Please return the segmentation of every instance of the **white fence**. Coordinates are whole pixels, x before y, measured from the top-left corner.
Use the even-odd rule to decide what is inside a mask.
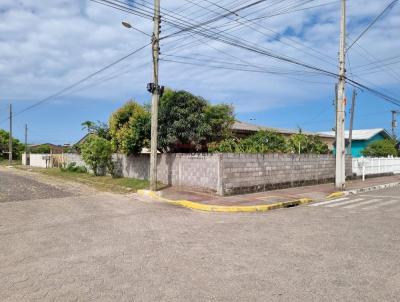
[[[353,172],[358,176],[367,175],[379,174],[388,173],[392,173],[396,174],[400,173],[400,158],[398,157],[379,158],[367,157],[363,157],[359,158],[353,158],[352,163],[352,168]]]

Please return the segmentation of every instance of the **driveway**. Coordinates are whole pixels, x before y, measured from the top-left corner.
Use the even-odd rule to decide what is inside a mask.
[[[373,192],[362,197],[355,196],[338,202],[349,202],[332,208],[325,205],[305,206],[262,213],[236,214],[197,212],[157,202],[142,201],[135,195],[121,195],[81,191],[73,195],[68,186],[58,184],[57,188],[62,191],[49,196],[47,190],[31,199],[0,203],[0,301],[397,301],[400,294],[400,258],[400,190],[396,188],[385,191]],[[345,207],[377,198],[386,205],[366,210],[361,207]],[[4,192],[3,179],[11,177],[9,171],[0,171],[0,191]],[[15,191],[22,190],[23,185],[15,185]],[[36,180],[42,184],[54,186],[40,179]],[[16,191],[8,196],[19,196]],[[364,199],[349,203],[354,198]],[[15,183],[24,178],[14,178]]]

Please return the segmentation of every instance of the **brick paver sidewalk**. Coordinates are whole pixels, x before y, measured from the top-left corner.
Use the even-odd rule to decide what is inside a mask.
[[[262,192],[230,196],[220,196],[212,194],[180,189],[181,188],[171,187],[165,189],[160,192],[162,197],[174,200],[187,200],[206,204],[232,206],[238,206],[269,204],[303,198],[310,198],[314,200],[322,200],[328,195],[337,191],[332,183],[327,184],[323,184],[277,190]],[[346,181],[346,190],[350,190],[364,188],[379,185],[400,182],[400,175],[396,175],[392,176],[369,178],[364,181],[359,179],[355,180]]]

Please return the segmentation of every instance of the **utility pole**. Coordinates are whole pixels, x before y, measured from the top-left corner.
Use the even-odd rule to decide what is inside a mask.
[[[353,91],[351,107],[350,123],[349,130],[349,139],[348,150],[348,154],[352,155],[352,136],[353,128],[354,116],[356,97],[357,93],[355,89],[353,89]]]
[[[10,104],[9,107],[9,164],[11,167],[12,163],[12,130],[12,104]]]
[[[160,24],[160,0],[154,0],[154,16],[153,18],[154,22],[152,40],[152,47],[153,69],[153,82],[147,87],[152,93],[151,120],[151,143],[150,166],[150,190],[154,192],[157,188],[157,147],[158,125],[158,109],[160,94],[159,79],[159,54],[160,48],[159,44]]]
[[[345,187],[345,108],[346,104],[345,93],[345,64],[346,20],[346,0],[341,0],[341,15],[340,38],[339,61],[339,76],[337,96],[336,113],[336,162],[335,185],[336,189],[343,190]]]
[[[392,112],[392,134],[393,140],[394,138],[397,142],[397,125],[398,127],[397,120],[397,115],[400,111],[398,110],[394,110],[390,111]]]
[[[28,161],[28,127],[26,123],[25,125],[25,162],[27,165]]]
[[[333,126],[332,129],[335,133],[336,135],[336,127],[337,129],[336,120],[336,111],[338,96],[337,94],[338,90],[338,85],[339,84],[335,83],[335,97],[333,101],[333,107],[334,117],[334,121],[335,121]]]

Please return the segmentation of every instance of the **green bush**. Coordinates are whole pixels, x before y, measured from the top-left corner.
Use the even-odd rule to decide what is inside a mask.
[[[288,151],[292,153],[309,154],[329,154],[329,149],[328,145],[321,140],[318,136],[312,135],[307,135],[300,133],[298,133],[293,135],[288,139],[287,144]]]
[[[398,156],[398,152],[396,149],[396,143],[394,140],[390,139],[383,139],[385,140],[381,140],[370,143],[362,152],[363,156],[376,157]]]
[[[86,167],[84,166],[77,166],[75,162],[72,162],[67,165],[68,166],[62,167],[60,167],[60,170],[64,172],[69,172],[82,173],[86,173],[88,172]]]
[[[286,152],[287,148],[285,138],[280,134],[276,132],[272,131],[266,131],[262,130],[244,139],[227,139],[222,141],[218,143],[214,143],[208,144],[208,148],[209,152],[234,153],[281,153]]]
[[[141,152],[142,148],[148,145],[148,140],[150,137],[150,114],[145,107],[133,101],[126,102],[127,103],[112,114],[109,121],[109,133],[111,140],[113,151],[118,152],[118,151],[129,155],[132,154],[136,154]]]
[[[329,153],[328,145],[321,141],[320,137],[314,136],[309,136],[299,133],[292,136],[287,140],[279,133],[272,131],[260,131],[244,139],[226,139],[220,142],[215,142],[208,144],[208,152],[235,153],[297,153],[301,153],[324,154]]]
[[[8,159],[9,141],[9,132],[6,131],[2,129],[0,129],[0,156],[4,159]],[[13,159],[16,160],[21,158],[21,155],[24,149],[24,145],[17,139],[13,138],[12,143],[13,141],[13,146],[12,151],[13,155]]]
[[[95,175],[105,175],[107,171],[113,175],[112,152],[112,148],[111,143],[107,140],[96,135],[91,135],[81,147],[81,154],[83,159],[87,165],[91,168]]]

